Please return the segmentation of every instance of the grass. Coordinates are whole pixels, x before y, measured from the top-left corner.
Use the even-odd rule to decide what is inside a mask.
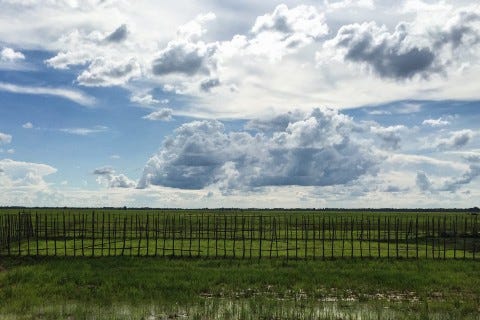
[[[307,319],[336,317],[343,313],[366,319],[366,315],[377,316],[379,312],[385,317],[399,318],[407,314],[409,319],[433,319],[438,316],[454,319],[463,318],[480,319],[480,272],[478,261],[464,261],[360,260],[356,259],[321,261],[293,261],[263,260],[259,261],[231,260],[173,259],[115,257],[93,258],[5,258],[0,263],[6,271],[0,273],[0,318],[25,319],[53,319],[72,316],[76,319],[138,319],[144,316],[185,314],[192,318],[203,316],[204,319],[229,318],[273,319],[271,315],[277,315],[279,319]]]
[[[379,257],[460,258],[475,259],[480,243],[478,216],[465,212],[400,212],[318,211],[244,210],[240,211],[198,210],[110,210],[72,209],[26,209],[16,212],[11,209],[0,209],[0,255],[63,255],[70,256],[151,255],[247,258],[256,257],[310,258],[329,257]]]

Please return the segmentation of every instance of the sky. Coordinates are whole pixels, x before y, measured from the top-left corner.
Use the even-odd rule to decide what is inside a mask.
[[[393,208],[472,207],[480,204],[480,4],[473,0],[377,0],[255,1],[207,0],[201,1],[53,0],[0,0],[0,206],[102,206],[207,208],[232,207],[335,208]]]

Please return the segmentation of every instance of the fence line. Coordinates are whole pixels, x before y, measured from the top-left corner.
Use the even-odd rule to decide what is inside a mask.
[[[391,216],[380,217],[376,216],[329,216],[292,214],[284,215],[248,215],[200,214],[178,215],[166,213],[133,214],[125,213],[106,213],[94,211],[88,214],[83,213],[39,214],[25,213],[0,215],[0,255],[7,256],[159,256],[163,257],[265,259],[281,258],[288,259],[366,258],[451,259],[478,259],[479,235],[477,215],[447,216],[431,216],[425,215],[413,217]]]

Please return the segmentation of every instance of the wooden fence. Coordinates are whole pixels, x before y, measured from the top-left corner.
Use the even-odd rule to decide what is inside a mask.
[[[423,215],[415,217],[389,216],[376,216],[358,217],[345,215],[334,216],[291,214],[275,216],[269,215],[186,214],[162,213],[134,214],[122,213],[93,213],[45,214],[22,213],[0,215],[0,256],[135,256],[260,259],[269,258],[296,259],[358,258],[464,259],[479,259],[480,237],[476,215],[447,216]]]

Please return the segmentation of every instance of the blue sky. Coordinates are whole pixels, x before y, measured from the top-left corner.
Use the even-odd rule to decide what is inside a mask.
[[[59,206],[240,207],[477,207],[480,194],[480,78],[480,6],[476,1],[366,0],[314,1],[205,1],[201,3],[181,0],[174,3],[147,1],[0,0],[0,205]]]

